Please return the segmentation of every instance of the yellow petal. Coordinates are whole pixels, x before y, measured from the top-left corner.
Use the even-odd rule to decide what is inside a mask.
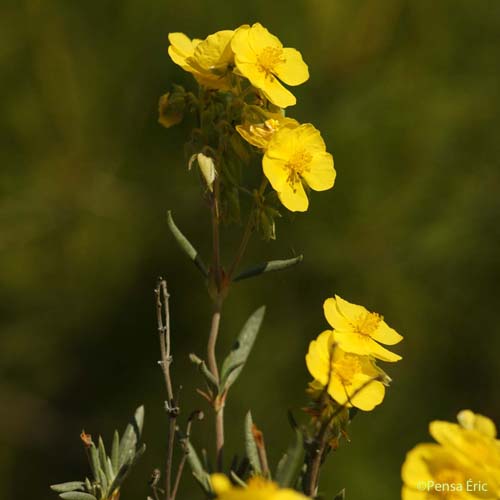
[[[273,76],[269,75],[267,79],[265,79],[265,85],[261,85],[259,86],[254,83],[251,78],[249,78],[251,82],[261,90],[267,99],[278,107],[285,108],[296,104],[296,99],[294,95],[289,91]]]
[[[427,500],[428,496],[427,492],[423,491],[414,490],[403,486],[402,491],[402,500]]]
[[[328,386],[328,392],[331,397],[339,404],[348,407],[352,407],[352,404],[349,403],[349,395],[346,387],[341,379],[333,373]]]
[[[282,190],[287,182],[287,176],[288,174],[285,165],[285,161],[278,159],[270,158],[267,153],[263,158],[263,171],[265,175],[271,184],[274,190],[278,192]]]
[[[323,307],[324,313],[328,322],[333,328],[341,330],[349,330],[351,326],[349,322],[338,310],[336,300],[333,298],[329,298],[324,301]]]
[[[202,68],[208,71],[222,71],[226,69],[228,64],[232,63],[233,55],[231,48],[231,40],[235,32],[231,30],[223,30],[208,36],[204,41],[199,44],[194,51],[193,57],[198,65]]]
[[[457,416],[457,420],[464,429],[475,430],[487,437],[496,438],[497,434],[495,423],[490,419],[482,415],[473,413],[471,410],[462,410]]]
[[[289,210],[293,212],[303,212],[308,210],[309,202],[303,186],[300,181],[292,185],[288,182],[284,183],[280,191],[277,191],[278,196],[282,204]]]
[[[428,467],[428,459],[442,448],[437,444],[425,443],[417,446],[407,453],[405,461],[402,467],[401,473],[404,484],[413,490],[417,490],[417,486],[420,481],[426,482],[434,479]]]
[[[230,481],[225,474],[215,473],[210,476],[210,479],[213,491],[218,495],[226,491],[230,490],[232,486]]]
[[[371,411],[383,401],[385,394],[385,388],[382,383],[370,377],[365,377],[357,376],[350,392],[350,396],[352,405],[364,411]]]
[[[192,40],[183,33],[177,32],[169,33],[168,38],[172,48],[179,57],[186,58],[193,55],[194,51],[194,45]],[[174,60],[177,64],[181,64],[175,60]]]
[[[373,339],[384,344],[390,345],[394,345],[400,342],[404,338],[385,323],[386,322],[381,320],[377,328],[371,335]]]
[[[286,84],[294,86],[304,83],[309,77],[309,73],[307,65],[305,64],[299,51],[292,48],[283,48],[283,62],[278,64],[274,68],[274,73]]]
[[[317,338],[310,343],[307,355],[306,356],[306,364],[309,371],[313,378],[320,382],[323,386],[327,384],[330,376],[331,368],[332,330],[328,330],[321,333]]]
[[[343,299],[339,296],[335,294],[336,303],[337,301],[337,306],[341,314],[342,314],[349,320],[353,322],[358,318],[368,312],[366,308],[360,305],[353,304]]]
[[[326,146],[324,141],[318,129],[316,129],[311,123],[305,123],[307,124],[302,124],[296,133],[298,142],[300,142],[301,146],[308,150],[309,152],[314,153],[322,153],[326,152]]]
[[[231,41],[231,48],[235,55],[235,60],[237,65],[239,66],[239,63],[257,63],[257,55],[250,45],[249,39],[249,35],[250,27],[247,25],[243,25],[235,31],[234,35]]]
[[[256,23],[248,30],[248,40],[251,47],[257,54],[263,50],[267,48],[281,48],[282,46],[281,42],[276,36],[272,34],[264,27],[260,23]]]
[[[310,165],[309,170],[304,172],[302,176],[312,190],[323,191],[332,188],[334,184],[336,173],[333,164],[333,157],[328,153],[320,153],[314,155]]]
[[[272,496],[272,500],[308,500],[308,497],[294,490],[287,488],[283,489],[281,489],[274,494]],[[269,500],[271,500],[271,497],[269,497]],[[254,496],[254,500],[256,500],[255,498]]]
[[[333,335],[334,341],[338,343],[339,347],[345,351],[348,352],[366,356],[372,356],[383,361],[390,362],[395,362],[401,360],[402,357],[386,349],[373,340],[368,336],[351,331],[346,331],[334,330]]]

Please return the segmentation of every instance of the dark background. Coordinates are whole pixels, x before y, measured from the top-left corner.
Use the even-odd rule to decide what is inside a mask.
[[[81,478],[88,472],[78,435],[81,429],[110,438],[115,425],[122,429],[137,404],[146,403],[145,440],[150,448],[129,480],[122,499],[145,498],[150,470],[163,464],[166,428],[152,291],[158,274],[168,277],[172,306],[175,382],[183,384],[182,403],[185,411],[206,405],[194,392],[200,378],[186,359],[189,351],[204,355],[210,311],[205,289],[196,271],[176,247],[166,228],[166,210],[172,208],[179,224],[206,256],[210,248],[209,221],[195,173],[188,173],[182,149],[188,126],[165,130],[157,124],[157,100],[173,81],[195,88],[191,78],[171,62],[166,53],[168,31],[181,31],[200,39],[214,31],[260,20],[288,46],[299,48],[310,68],[311,80],[294,91],[299,101],[289,114],[318,126],[334,156],[339,178],[333,191],[313,194],[310,212],[279,221],[277,242],[253,241],[245,263],[305,253],[305,262],[294,270],[235,286],[224,311],[219,353],[225,350],[248,315],[264,302],[269,307],[264,326],[248,365],[235,386],[227,410],[229,450],[242,452],[242,421],[248,407],[265,433],[273,464],[291,437],[285,413],[290,407],[300,419],[308,377],[303,360],[309,341],[325,328],[321,302],[333,292],[384,314],[387,321],[406,337],[397,350],[405,360],[387,368],[394,381],[382,406],[356,418],[351,430],[352,443],[342,446],[324,469],[323,489],[331,496],[345,485],[349,500],[386,500],[400,497],[400,466],[408,449],[427,438],[427,423],[434,418],[452,419],[459,409],[470,408],[500,420],[498,393],[500,336],[499,319],[500,170],[499,163],[500,4],[496,1],[310,0],[227,2],[136,0],[106,1],[20,0],[1,3],[0,141],[0,498],[56,498],[47,485]],[[198,446],[211,442],[212,425],[209,420],[196,426],[193,439]],[[240,228],[234,227],[224,234],[232,245]],[[192,497],[191,481],[186,481],[181,498]]]

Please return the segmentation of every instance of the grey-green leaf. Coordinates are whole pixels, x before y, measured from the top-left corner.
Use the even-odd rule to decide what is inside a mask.
[[[197,366],[199,370],[205,379],[207,383],[215,392],[219,392],[219,384],[214,376],[207,367],[205,362],[193,353],[192,352],[189,356],[190,361]]]
[[[94,477],[95,481],[99,479],[99,460],[98,451],[93,442],[90,446],[89,448],[90,462],[92,470]]]
[[[107,459],[104,443],[101,436],[100,435],[98,441],[98,445],[99,459],[100,467],[104,469]]]
[[[179,246],[189,258],[196,266],[202,273],[206,277],[208,277],[208,271],[204,263],[199,255],[197,251],[189,241],[182,233],[176,225],[174,221],[170,210],[169,212],[168,210],[167,219],[168,226],[172,234],[177,242]]]
[[[141,437],[144,419],[144,406],[137,407],[137,409],[133,418],[126,428],[121,440],[119,448],[119,466],[123,465],[129,458],[131,454],[134,455],[136,450],[137,443]]]
[[[74,491],[72,492],[68,492],[62,493],[59,495],[62,499],[67,500],[97,500],[96,497],[88,493]]]
[[[262,474],[262,470],[258,452],[257,446],[255,442],[252,430],[253,430],[253,421],[252,416],[250,411],[246,414],[245,423],[245,445],[247,457],[253,470],[255,474],[260,475]]]
[[[283,456],[278,465],[275,478],[279,485],[285,488],[294,486],[298,473],[303,462],[304,450],[302,434],[298,428],[296,428],[294,441]]]
[[[206,493],[211,493],[211,487],[209,475],[204,469],[196,451],[192,445],[190,441],[187,441],[187,460],[189,464],[194,477],[195,477],[202,487]]]
[[[282,260],[275,260],[262,263],[251,267],[244,270],[235,277],[233,281],[239,281],[256,276],[264,273],[277,271],[284,270],[288,268],[292,267],[300,263],[303,259],[303,255],[300,255],[294,258]]]
[[[99,483],[101,484],[101,488],[103,492],[107,492],[108,488],[108,481],[105,473],[103,469],[101,467],[99,470]]]
[[[115,430],[112,445],[111,461],[114,473],[116,474],[118,470],[119,466],[119,457],[120,453],[119,449],[120,445],[120,441],[119,434],[117,430]]]
[[[115,472],[112,465],[111,459],[108,457],[106,462],[106,466],[105,470],[106,476],[108,480],[108,483],[111,483],[113,480],[115,476]]]
[[[222,366],[221,375],[221,390],[227,390],[235,381],[241,372],[248,358],[262,323],[265,312],[265,306],[262,306],[251,315],[243,327],[231,351],[224,361]]]
[[[60,493],[76,491],[84,491],[85,485],[85,483],[80,481],[70,481],[72,482],[68,482],[52,485],[49,487],[54,491]]]

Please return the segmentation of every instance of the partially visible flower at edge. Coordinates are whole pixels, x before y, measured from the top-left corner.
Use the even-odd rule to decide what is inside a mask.
[[[168,37],[170,44],[168,52],[172,60],[186,71],[190,72],[200,84],[209,88],[218,89],[226,89],[230,88],[230,84],[229,80],[230,76],[229,67],[234,63],[234,55],[231,49],[231,41],[233,37],[234,31],[230,30],[223,30],[210,35],[204,40],[194,39],[192,40],[183,33],[170,33]]]
[[[295,128],[283,127],[278,129],[272,136],[264,155],[263,162],[264,173],[284,206],[291,211],[307,211],[309,204],[308,198],[304,189],[303,182],[316,191],[324,191],[333,187],[336,175],[332,155],[326,152],[326,146],[318,130],[312,124],[303,124]]]
[[[326,388],[330,396],[339,404],[348,407],[355,407],[365,411],[371,411],[384,400],[385,388],[382,382],[386,377],[369,356],[362,356],[346,352],[336,345],[333,338],[332,332],[328,330],[322,333],[310,343],[308,352],[306,356],[306,365],[313,378]]]
[[[433,443],[419,444],[408,453],[402,468],[403,489],[402,500],[424,500],[430,497],[439,498],[497,500],[500,496],[500,442],[496,438],[496,429],[493,422],[485,416],[475,414],[469,410],[462,410],[457,417],[459,424],[440,421],[432,421],[429,428],[431,434],[439,444]]]
[[[281,488],[275,483],[259,476],[255,476],[249,479],[246,488],[238,486],[234,486],[224,474],[211,474],[211,484],[218,500],[304,500],[309,498],[294,490],[287,488]]]
[[[231,43],[232,49],[235,55],[235,61],[237,72],[248,79],[254,87],[262,91],[268,100],[277,106],[285,108],[296,103],[296,97],[282,85],[279,80],[289,85],[294,86],[304,83],[309,77],[308,67],[304,62],[299,51],[292,48],[284,48],[280,40],[258,22],[251,26],[245,25],[237,29]]]
[[[401,360],[400,356],[386,349],[379,344],[395,345],[404,338],[388,326],[381,315],[370,312],[362,306],[353,304],[336,295],[334,298],[328,298],[324,303],[324,314],[329,324],[334,328],[333,332],[334,340],[343,350],[361,355],[369,355],[387,362],[395,362]]]

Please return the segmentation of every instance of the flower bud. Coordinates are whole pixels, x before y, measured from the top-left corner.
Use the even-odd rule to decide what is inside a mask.
[[[183,87],[176,87],[173,92],[169,92],[160,97],[159,104],[159,123],[165,127],[169,128],[181,122],[183,118],[186,104],[185,101],[185,93]]]
[[[198,153],[197,157],[197,161],[202,175],[206,183],[209,190],[212,191],[213,189],[213,184],[215,180],[217,174],[214,162],[212,158],[203,154],[204,153]]]

